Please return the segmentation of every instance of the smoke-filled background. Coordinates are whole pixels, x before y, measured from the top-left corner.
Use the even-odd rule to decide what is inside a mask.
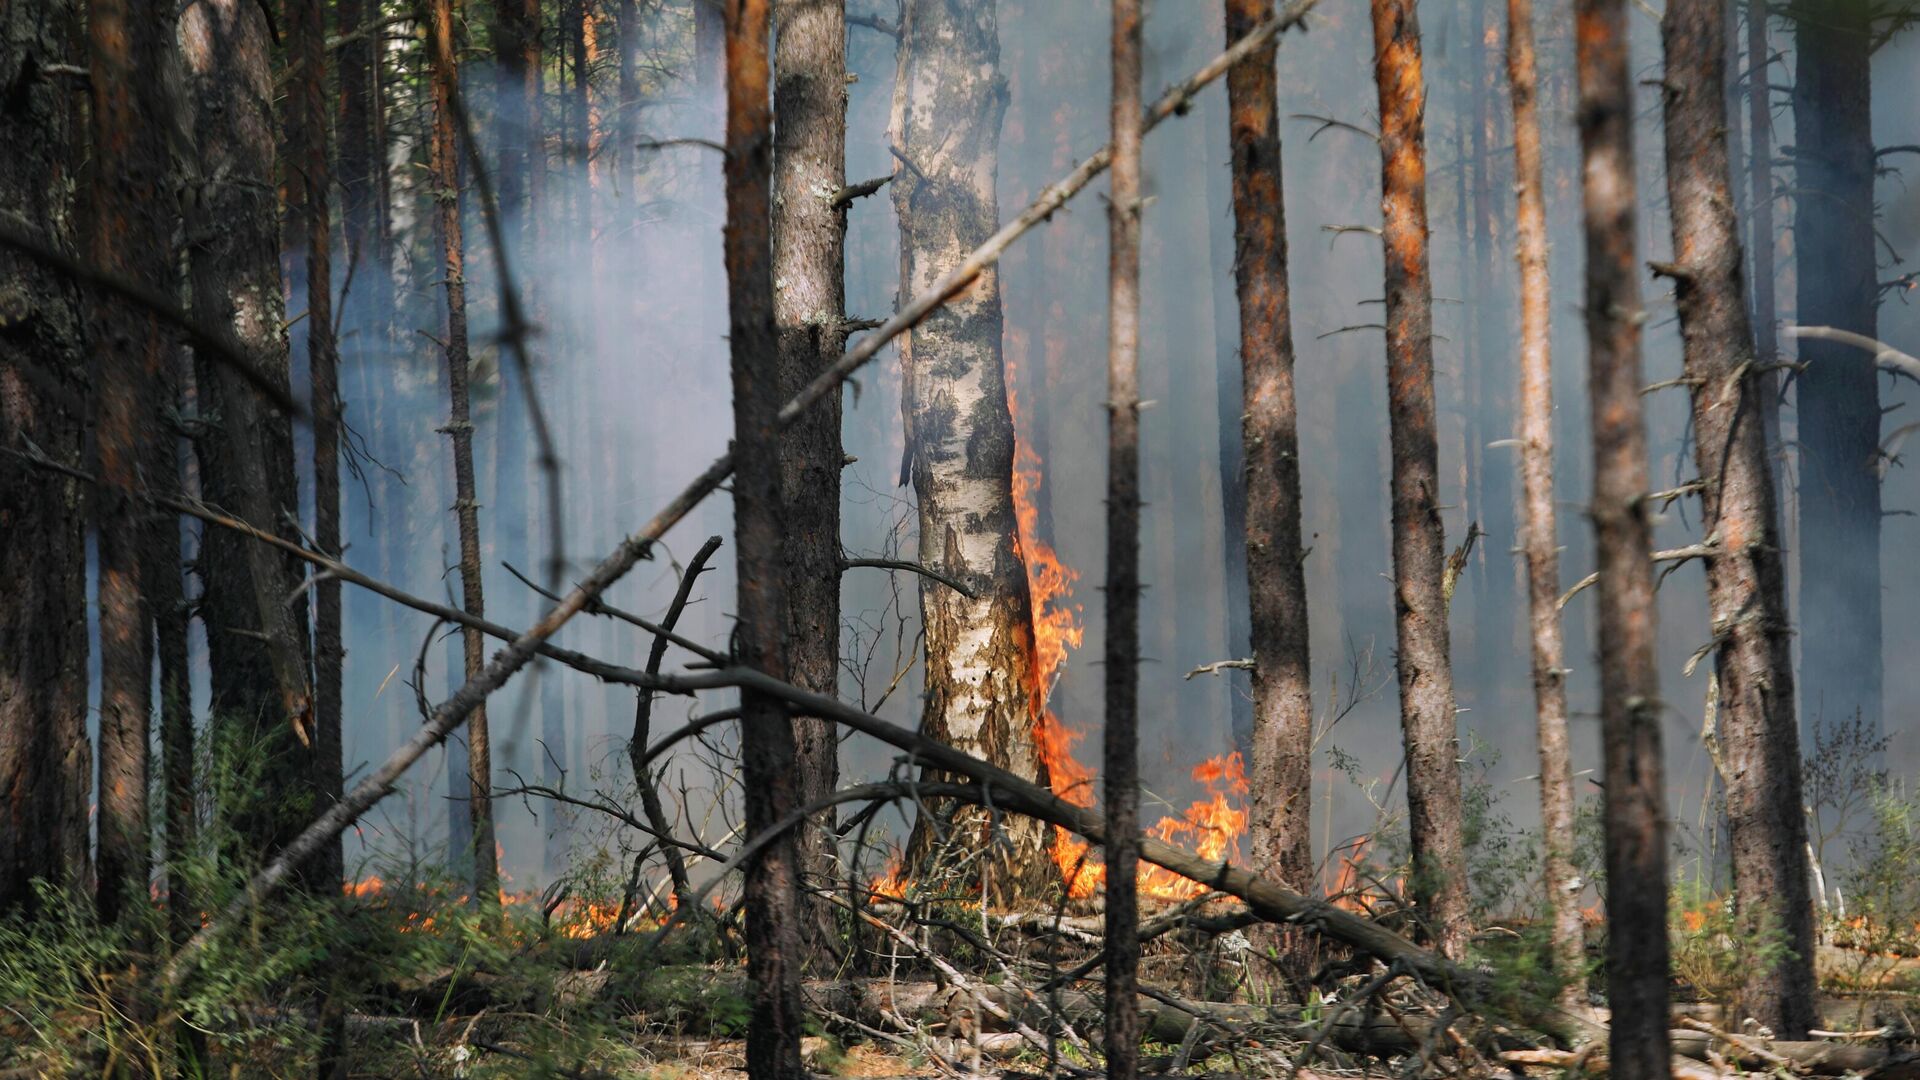
[[[571,67],[548,70],[543,218],[503,222],[511,265],[538,324],[531,375],[560,457],[565,577],[577,578],[726,448],[730,415],[721,234],[718,101],[699,90],[687,3],[640,4],[638,146],[621,167],[611,10],[597,12],[581,45],[591,75],[582,116]],[[1379,239],[1379,166],[1368,13],[1356,0],[1324,0],[1307,32],[1282,39],[1280,69],[1316,708],[1331,722],[1314,775],[1317,850],[1374,827],[1375,808],[1337,759],[1391,804],[1400,742],[1394,683]],[[1504,71],[1505,7],[1490,0],[1433,0],[1422,5],[1443,492],[1449,549],[1476,523],[1486,530],[1452,603],[1455,674],[1464,756],[1482,761],[1516,823],[1535,817],[1534,723],[1515,532],[1515,432],[1517,325],[1511,122]],[[1221,439],[1236,440],[1238,367],[1224,89],[1218,84],[1147,139],[1142,384],[1144,473],[1142,733],[1148,819],[1199,794],[1189,769],[1234,747],[1236,677],[1182,677],[1197,665],[1231,657],[1223,520]],[[442,335],[444,273],[427,215],[424,78],[395,78],[418,54],[394,44],[388,54],[398,326],[367,325],[353,296],[376,274],[337,261],[344,391],[355,460],[345,500],[347,562],[429,599],[453,598],[457,558]],[[1070,600],[1086,635],[1062,673],[1052,704],[1094,761],[1099,722],[1105,468],[1105,207],[1096,188],[1019,244],[1001,265],[1006,354],[1037,533],[1079,577]],[[1002,69],[1009,97],[997,171],[1003,220],[1107,139],[1107,8],[1092,0],[998,0]],[[488,617],[524,628],[546,604],[506,566],[541,582],[548,552],[547,484],[522,398],[522,374],[498,345],[500,281],[472,183],[463,190],[475,348],[477,455]],[[1552,240],[1556,430],[1563,588],[1590,572],[1589,464],[1570,4],[1538,5],[1547,192]],[[549,664],[514,681],[490,703],[497,787],[537,783],[626,800],[633,694]],[[349,588],[345,702],[348,784],[420,724],[415,691],[436,702],[460,682],[458,640],[423,616]],[[903,441],[897,357],[890,347],[845,390],[843,544],[853,557],[915,551],[912,490],[898,486]],[[1711,770],[1700,736],[1709,664],[1683,678],[1684,661],[1709,640],[1702,570],[1690,564],[1664,580],[1659,613],[1667,756],[1677,843],[1703,847]],[[843,579],[843,695],[907,726],[919,721],[917,578],[858,568]],[[1920,561],[1915,559],[1920,470],[1891,469],[1885,500],[1884,566],[1888,768],[1909,775],[1920,761],[1910,723],[1917,700]],[[650,618],[664,612],[681,563],[712,533],[727,537],[679,630],[724,648],[735,594],[730,501],[717,496],[669,536],[662,555],[614,588],[607,602]],[[462,746],[432,754],[350,842],[349,859],[438,858],[465,818]],[[509,888],[534,888],[612,842],[606,819],[506,797],[496,805]],[[849,29],[848,181],[892,173],[885,132],[895,64],[893,38],[859,24]],[[884,317],[897,302],[898,226],[885,194],[853,204],[847,232],[847,313]],[[1210,59],[1223,45],[1218,0],[1159,0],[1146,27],[1149,93]],[[717,843],[735,823],[725,734],[672,757],[665,784],[700,838]],[[1592,595],[1565,609],[1577,771],[1598,768]],[[1637,103],[1642,259],[1668,257],[1657,87],[1642,82]],[[1920,42],[1907,33],[1874,57],[1877,143],[1920,142],[1910,97]],[[1693,476],[1684,390],[1647,395],[1654,488],[1674,487]],[[1896,172],[1879,181],[1882,261],[1920,249],[1920,204]],[[652,638],[616,620],[579,618],[559,634],[559,643],[639,667]],[[1646,381],[1676,378],[1681,362],[1670,290],[1647,276]],[[462,72],[486,160],[526,135],[490,122],[496,75],[477,52]],[[1658,24],[1645,8],[1631,11],[1636,79],[1659,78]],[[1881,308],[1880,337],[1912,350],[1920,322],[1898,291]],[[843,744],[843,777],[884,773],[895,752],[858,738]],[[1698,541],[1698,513],[1684,500],[1660,517],[1656,548]],[[1782,321],[1795,320],[1793,240],[1776,236]],[[657,707],[653,735],[722,702],[667,698]],[[1791,35],[1776,25],[1774,79],[1790,78]],[[1793,145],[1792,111],[1774,94],[1776,145]],[[1883,381],[1883,404],[1912,408],[1915,388]]]

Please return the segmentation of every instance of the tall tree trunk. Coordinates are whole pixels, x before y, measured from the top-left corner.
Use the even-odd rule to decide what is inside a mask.
[[[1014,432],[1007,401],[1002,349],[1003,318],[998,275],[989,270],[968,290],[900,339],[908,462],[919,505],[919,561],[969,584],[976,598],[924,580],[920,591],[926,650],[925,733],[1037,783],[1048,782],[1036,735],[1044,696],[1036,668],[1029,584],[1018,542],[1012,487]],[[948,0],[913,0],[903,26],[890,139],[901,160],[892,188],[901,231],[901,299],[919,295],[997,228],[998,140],[1006,103],[995,5]],[[1002,821],[1008,844],[994,846],[992,885],[1004,898],[1045,882],[1045,829],[1027,818]],[[964,830],[985,829],[985,817],[963,810],[956,819]],[[924,850],[931,837],[925,822],[916,827],[915,849]]]
[[[1308,607],[1301,537],[1301,486],[1282,157],[1273,48],[1266,48],[1231,69],[1227,77],[1235,232],[1235,271],[1239,309],[1239,344],[1244,392],[1240,420],[1244,481],[1244,551],[1252,653],[1254,715],[1251,742],[1251,868],[1296,890],[1306,890],[1312,881],[1311,808],[1312,707]],[[1226,40],[1234,42],[1272,15],[1273,0],[1226,0]],[[1291,974],[1307,975],[1292,963]]]
[[[88,668],[86,605],[85,492],[78,481],[0,458],[0,563],[13,571],[0,598],[0,917],[39,907],[31,882],[38,877],[78,897],[87,879],[89,845],[87,807],[92,771],[86,728]],[[43,240],[66,253],[74,250],[71,168],[83,136],[69,88],[45,69],[70,61],[79,15],[74,0],[17,0],[0,9],[0,81],[17,95],[0,116],[0,203],[40,225]],[[0,249],[0,451],[21,451],[31,444],[58,464],[82,469],[88,398],[80,296],[71,282],[22,254]]]
[[[776,21],[774,111],[782,119],[773,175],[772,249],[780,395],[790,399],[839,356],[845,347],[844,254],[846,207],[832,201],[845,184],[846,81],[844,0],[773,0]],[[837,392],[796,420],[784,433],[781,465],[786,599],[788,608],[786,660],[791,679],[804,688],[832,697],[838,690],[840,618],[840,474],[843,467],[840,398]],[[827,720],[796,716],[794,730],[799,799],[806,804],[830,794],[837,785],[837,731]],[[831,811],[800,833],[801,868],[818,884],[831,887],[835,868]],[[827,947],[837,938],[830,907],[808,904],[815,944]]]
[[[1641,304],[1636,257],[1636,186],[1632,134],[1632,97],[1624,0],[1577,0],[1577,48],[1586,266],[1585,307],[1588,339],[1594,482],[1590,512],[1594,525],[1599,591],[1599,650],[1605,806],[1611,1068],[1617,1080],[1663,1080],[1669,1075],[1668,1008],[1669,951],[1666,921],[1666,832],[1655,643],[1656,616],[1647,507],[1648,461],[1642,411]]]
[[[1815,1021],[1812,912],[1790,640],[1775,500],[1758,402],[1768,389],[1756,366],[1741,277],[1742,254],[1732,202],[1723,95],[1726,28],[1724,0],[1670,0],[1661,26],[1665,50],[1665,152],[1674,252],[1673,276],[1693,408],[1695,458],[1701,484],[1702,532],[1717,539],[1707,565],[1709,610],[1718,645],[1714,659],[1720,694],[1719,719],[1737,911],[1745,933],[1781,946],[1745,968],[1739,1007],[1782,1039],[1803,1039]]]
[[[1108,393],[1109,420],[1104,678],[1104,808],[1110,831],[1106,847],[1105,1051],[1107,1075],[1115,1080],[1134,1080],[1139,1074],[1140,1023],[1137,988],[1140,951],[1138,924],[1139,800],[1140,527],[1141,505],[1139,349],[1140,345],[1140,238],[1142,210],[1142,13],[1140,0],[1112,0],[1111,125],[1113,149],[1109,206]]]
[[[99,293],[88,315],[99,491],[93,502],[97,542],[99,625],[101,660],[97,873],[97,904],[102,922],[113,923],[145,901],[149,879],[148,768],[153,657],[151,617],[142,581],[142,471],[153,462],[151,447],[165,440],[157,413],[163,374],[173,358],[174,340],[154,314],[128,302]],[[172,238],[176,210],[167,139],[172,121],[161,77],[169,62],[174,8],[161,0],[89,0],[88,21],[93,141],[89,255],[93,265],[164,295],[173,291]]]
[[[1771,92],[1767,74],[1773,63],[1769,41],[1767,0],[1747,0],[1747,96],[1751,151],[1748,163],[1750,237],[1748,247],[1752,273],[1749,285],[1757,362],[1766,367],[1779,361],[1775,268],[1775,210]],[[1782,443],[1779,410],[1780,373],[1767,369],[1759,374],[1759,406],[1770,471],[1777,479]],[[1776,499],[1775,514],[1781,513]]]
[[[1545,889],[1549,908],[1554,975],[1564,983],[1563,998],[1571,1008],[1584,1003],[1584,931],[1573,859],[1575,817],[1562,627],[1558,605],[1560,586],[1555,493],[1549,256],[1537,86],[1538,80],[1531,0],[1508,0],[1508,72],[1514,120],[1517,204],[1516,256],[1520,282],[1520,463],[1524,510],[1518,533],[1527,576],[1532,675],[1539,751]]]
[[[1861,351],[1840,343],[1802,339],[1798,357],[1805,367],[1796,380],[1799,457],[1799,526],[1801,685],[1809,731],[1860,717],[1872,732],[1881,731],[1883,669],[1881,573],[1880,410],[1877,370]],[[1799,0],[1788,9],[1796,29],[1794,92],[1795,242],[1799,322],[1877,336],[1877,284],[1871,82],[1873,0]]]
[[[1463,956],[1470,928],[1461,823],[1462,801],[1446,603],[1442,583],[1445,555],[1440,513],[1425,176],[1424,89],[1419,28],[1413,0],[1372,0],[1376,79],[1381,120],[1389,409],[1392,468],[1392,520],[1398,675],[1406,759],[1414,895],[1435,944],[1450,958]]]
[[[773,138],[769,55],[769,0],[726,0],[726,222],[724,242],[730,313],[730,366],[734,408],[734,495],[738,569],[737,639],[742,661],[777,678],[785,678],[786,600],[778,413],[782,404],[771,237]],[[799,1045],[801,1037],[798,852],[790,832],[772,841],[747,868],[744,886],[749,977],[755,986],[747,1045],[747,1071],[754,1080],[805,1080]],[[759,836],[799,805],[793,730],[785,707],[777,700],[748,690],[741,695],[742,777],[746,832]]]
[[[184,9],[181,42],[194,109],[193,132],[199,174],[186,207],[191,311],[200,323],[229,329],[266,376],[283,385],[288,379],[277,203],[270,29],[263,8],[243,0],[199,0]],[[239,843],[251,853],[279,849],[314,813],[309,789],[312,721],[306,601],[284,602],[298,592],[302,569],[289,558],[223,529],[204,532],[199,561],[219,572],[204,574],[201,612],[208,639],[213,728],[233,744],[246,743],[264,763],[259,781],[274,796],[235,807],[232,823]],[[203,414],[220,418],[196,442],[202,493],[207,500],[291,541],[300,539],[290,519],[298,510],[291,425],[225,364],[202,354],[196,358],[196,382]]]
[[[431,155],[445,278],[447,319],[445,345],[450,405],[448,432],[452,447],[463,610],[476,616],[484,615],[477,500],[473,458],[473,431],[469,395],[469,362],[463,240],[459,201],[462,176],[459,139],[465,134],[456,132],[455,97],[459,92],[457,63],[453,45],[453,0],[432,0],[429,27],[434,107]],[[490,744],[485,705],[475,708],[467,723],[469,794],[474,880],[473,903],[484,911],[499,903],[499,880],[490,795],[491,777]],[[462,631],[465,678],[475,679],[484,664],[484,636],[469,626]]]
[[[378,56],[373,35],[342,42],[336,49],[340,103],[337,130],[337,179],[341,193],[342,244],[350,281],[344,303],[350,343],[354,334],[361,335],[360,351],[365,354],[379,338],[391,300],[391,270],[379,213],[380,195],[379,176],[385,169],[384,150],[376,141]],[[344,35],[365,24],[381,8],[368,0],[337,0],[336,10],[340,30]]]

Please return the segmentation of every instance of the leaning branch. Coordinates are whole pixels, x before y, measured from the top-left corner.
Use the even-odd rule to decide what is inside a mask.
[[[1781,328],[1787,337],[1829,341],[1852,346],[1871,353],[1876,366],[1920,381],[1920,359],[1871,337],[1833,327],[1794,325]]]

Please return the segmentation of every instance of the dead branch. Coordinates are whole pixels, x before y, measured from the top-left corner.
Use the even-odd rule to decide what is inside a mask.
[[[1715,544],[1698,544],[1680,548],[1652,552],[1651,561],[1657,564],[1665,562],[1683,563],[1688,560],[1708,558],[1718,553],[1719,549]],[[1600,575],[1596,572],[1584,577],[1559,598],[1556,607],[1562,610],[1575,595],[1598,583]]]
[[[864,567],[904,571],[917,574],[944,585],[970,599],[977,599],[977,592],[959,580],[919,563],[902,560],[875,558],[850,558],[840,560],[841,570]]]
[[[1255,669],[1255,661],[1251,658],[1222,660],[1200,665],[1185,674],[1184,680],[1190,680],[1196,676],[1204,674],[1215,675],[1226,669],[1246,670],[1250,671]]]
[[[1871,337],[1836,328],[1821,326],[1789,325],[1781,329],[1787,337],[1830,341],[1851,346],[1873,354],[1873,362],[1877,366],[1920,382],[1920,359]]]

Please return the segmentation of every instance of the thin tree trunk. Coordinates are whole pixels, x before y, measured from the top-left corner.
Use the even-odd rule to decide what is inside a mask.
[[[12,459],[0,464],[0,565],[15,569],[0,596],[0,818],[0,917],[39,909],[32,881],[40,878],[78,898],[86,885],[89,853],[87,806],[92,779],[86,726],[89,647],[86,620],[85,492],[78,481],[30,469]],[[57,77],[27,75],[70,60],[78,28],[78,5],[71,0],[15,0],[0,11],[0,77],[17,87],[15,103],[0,111],[0,204],[26,216],[43,230],[44,241],[64,252],[74,251],[71,169],[83,136],[73,96]],[[71,282],[24,255],[0,250],[0,317],[9,323],[6,349],[0,349],[0,451],[34,446],[58,464],[83,469],[88,400],[80,295]]]
[[[150,839],[147,804],[152,670],[152,613],[142,587],[142,473],[153,461],[151,447],[162,439],[157,399],[175,346],[172,336],[154,314],[120,299],[96,294],[88,320],[99,489],[93,501],[97,546],[101,670],[96,898],[101,922],[115,923],[146,901],[150,867]],[[163,0],[90,0],[87,20],[93,140],[89,259],[95,266],[165,295],[174,290],[172,242],[175,214],[167,138],[172,121],[158,77],[169,61],[175,9]]]
[[[1772,159],[1774,154],[1770,88],[1767,76],[1772,64],[1768,34],[1768,0],[1747,0],[1747,92],[1751,152],[1748,161],[1750,240],[1748,246],[1752,269],[1749,285],[1757,362],[1765,367],[1779,361],[1775,272],[1775,203]],[[1777,477],[1782,445],[1779,410],[1780,372],[1766,369],[1759,374],[1759,405],[1770,471]],[[1776,499],[1775,514],[1781,513]]]
[[[1670,0],[1664,14],[1666,175],[1673,234],[1675,288],[1693,407],[1695,461],[1701,482],[1702,532],[1718,539],[1706,563],[1710,616],[1719,643],[1715,659],[1720,695],[1719,719],[1737,911],[1745,933],[1781,946],[1745,968],[1739,1008],[1783,1039],[1803,1039],[1815,1022],[1812,912],[1790,639],[1775,501],[1758,400],[1768,391],[1756,364],[1741,278],[1741,247],[1733,211],[1724,108],[1725,9],[1723,0]]]
[[[1461,823],[1462,803],[1446,602],[1443,592],[1444,540],[1440,517],[1425,176],[1424,91],[1419,30],[1413,0],[1372,0],[1376,74],[1381,120],[1389,409],[1392,457],[1392,519],[1398,674],[1405,745],[1414,895],[1435,945],[1450,958],[1463,956],[1470,928]]]
[[[845,185],[846,79],[845,0],[773,0],[776,24],[774,110],[782,120],[774,165],[772,242],[775,317],[779,352],[778,383],[783,400],[797,394],[842,353],[845,344],[844,277],[845,204],[835,207],[833,197]],[[788,606],[786,659],[791,680],[810,690],[831,696],[838,691],[840,618],[840,475],[844,459],[839,394],[790,424],[783,436],[781,464],[786,599]],[[796,716],[794,730],[799,800],[809,804],[831,793],[838,784],[837,733],[824,719]],[[833,815],[828,814],[799,833],[801,870],[819,885],[831,887],[834,875]],[[831,947],[837,936],[830,906],[807,904],[813,952]]]
[[[445,344],[451,417],[446,429],[452,443],[463,609],[476,616],[484,614],[478,512],[473,457],[473,427],[469,398],[469,367],[463,238],[459,207],[461,173],[453,97],[460,91],[453,45],[453,0],[432,0],[429,27],[434,107],[432,164],[445,278],[447,319]],[[499,903],[499,880],[490,795],[491,781],[490,748],[486,711],[483,705],[475,709],[467,724],[469,793],[474,879],[473,903],[485,911]],[[471,681],[484,666],[484,635],[470,627],[462,630],[465,679]]]
[[[773,141],[769,55],[769,0],[726,0],[726,196],[725,261],[729,284],[731,381],[733,389],[736,463],[733,485],[738,568],[737,641],[743,662],[784,679],[787,626],[778,413],[781,405],[771,233]],[[798,850],[789,832],[773,842],[747,867],[744,887],[749,978],[755,987],[747,1045],[748,1074],[755,1080],[805,1080],[800,1054],[801,1035]],[[761,834],[799,805],[793,732],[784,704],[754,690],[741,692],[742,778],[746,833]]]
[[[1037,669],[1028,577],[1018,543],[1012,486],[1014,432],[1007,400],[1002,350],[1002,313],[998,275],[989,269],[972,287],[901,338],[907,462],[919,504],[919,561],[969,584],[977,598],[923,580],[919,594],[927,640],[924,730],[935,738],[1036,782],[1047,783],[1047,767],[1035,736],[1045,696]],[[903,28],[890,138],[901,159],[892,187],[901,233],[901,301],[923,292],[998,228],[995,186],[1000,128],[1007,100],[999,67],[999,35],[994,5],[950,0],[914,0]],[[999,899],[1019,894],[1048,881],[1045,826],[1027,819],[1006,819],[999,824],[1009,842],[992,846],[991,879]],[[955,827],[975,831],[986,828],[986,817],[965,809]],[[920,853],[931,845],[930,827],[921,822],[910,847]]]
[[[1554,975],[1564,983],[1563,999],[1570,1008],[1585,1003],[1584,934],[1573,855],[1575,808],[1569,739],[1563,632],[1558,605],[1560,587],[1555,492],[1549,258],[1532,0],[1508,0],[1508,72],[1514,118],[1517,203],[1516,255],[1520,281],[1520,462],[1524,504],[1519,536],[1527,577],[1532,673],[1539,751],[1545,888],[1549,909]]]
[[[1859,351],[1839,343],[1802,339],[1798,358],[1805,367],[1795,381],[1799,464],[1799,525],[1801,688],[1809,732],[1860,717],[1872,733],[1882,731],[1883,644],[1881,572],[1880,409],[1878,373]],[[1795,243],[1799,321],[1877,337],[1877,284],[1871,84],[1873,0],[1798,0],[1788,11],[1796,26],[1794,91]]]
[[[612,135],[611,172],[616,196],[621,205],[620,220],[623,230],[637,227],[639,208],[636,175],[632,167],[638,135],[638,119],[641,97],[635,53],[638,47],[639,13],[636,0],[619,0],[617,22],[618,112]]]
[[[191,310],[198,322],[229,329],[268,378],[283,386],[289,378],[276,191],[276,129],[271,111],[272,87],[271,34],[263,9],[244,0],[199,0],[184,9],[181,44],[194,106],[193,134],[199,171],[186,210]],[[258,781],[275,795],[236,807],[231,823],[238,843],[251,852],[276,850],[290,840],[310,814],[310,749],[313,725],[306,604],[299,565],[260,544],[213,529],[204,534],[199,561],[219,572],[204,574],[200,614],[207,629],[213,729],[266,764]],[[220,418],[196,440],[202,494],[207,500],[287,539],[299,538],[290,518],[298,510],[291,426],[223,363],[202,354],[196,358],[196,382],[202,414]]]
[[[1656,616],[1647,507],[1648,460],[1641,406],[1641,305],[1636,256],[1636,187],[1632,136],[1632,94],[1624,0],[1577,0],[1577,57],[1586,251],[1586,312],[1594,468],[1592,515],[1599,580],[1599,650],[1605,805],[1611,1069],[1618,1080],[1664,1080],[1670,1073],[1668,1042],[1669,952],[1666,921],[1666,832],[1655,643]]]
[[[1265,49],[1230,70],[1227,76],[1235,231],[1235,267],[1243,393],[1240,422],[1245,469],[1244,542],[1252,656],[1254,660],[1250,787],[1252,800],[1250,867],[1294,889],[1306,891],[1312,880],[1311,803],[1312,704],[1307,593],[1301,539],[1301,488],[1281,142],[1273,49]],[[1226,0],[1226,40],[1231,43],[1272,15],[1273,0]],[[1288,963],[1291,975],[1306,976],[1299,963]]]
[[[1139,1073],[1140,1020],[1137,995],[1140,948],[1138,931],[1139,793],[1140,534],[1141,498],[1139,353],[1140,317],[1140,239],[1142,208],[1142,14],[1140,0],[1113,0],[1111,109],[1112,157],[1109,209],[1108,394],[1109,421],[1104,679],[1104,803],[1111,832],[1106,849],[1105,1051],[1107,1075],[1115,1080],[1135,1080]]]

